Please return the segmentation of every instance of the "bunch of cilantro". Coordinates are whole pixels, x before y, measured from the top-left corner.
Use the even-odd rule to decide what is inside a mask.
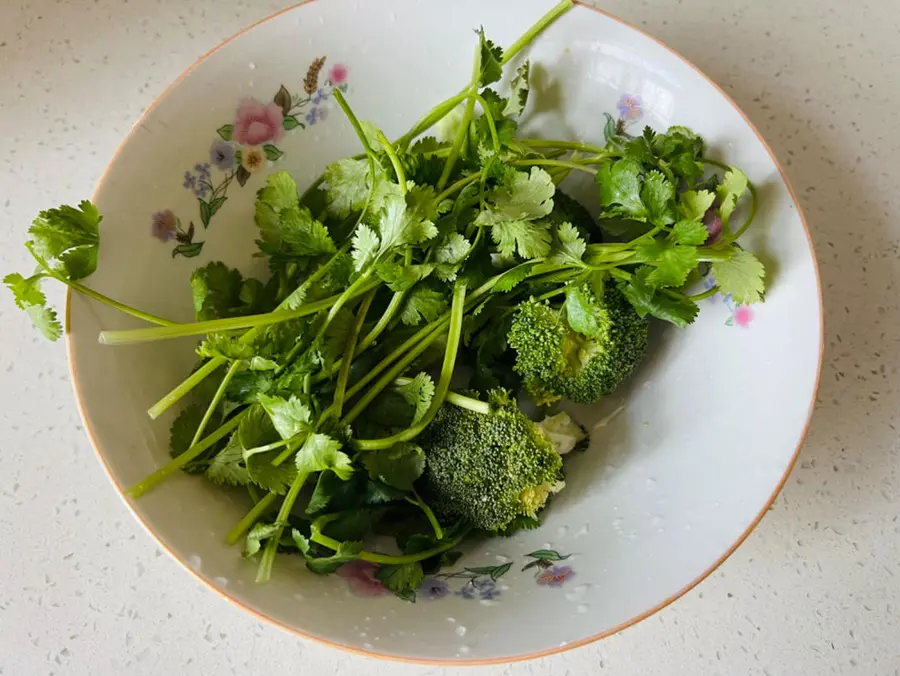
[[[42,212],[31,227],[28,248],[39,265],[33,275],[8,274],[3,281],[46,338],[57,340],[63,331],[40,286],[48,278],[158,326],[136,330],[103,332],[100,340],[111,345],[197,335],[197,365],[188,377],[148,411],[154,419],[177,404],[183,405],[171,428],[172,461],[127,491],[135,499],[181,469],[225,486],[244,488],[253,506],[226,538],[259,559],[258,581],[268,581],[277,552],[302,554],[313,572],[330,573],[349,560],[362,559],[379,565],[378,578],[403,598],[411,599],[423,574],[457,560],[456,546],[472,531],[465,520],[442,523],[417,487],[426,467],[426,454],[415,442],[449,398],[451,380],[461,378],[457,363],[473,366],[470,387],[482,392],[499,385],[516,390],[522,385],[504,364],[509,320],[523,300],[566,296],[573,330],[578,314],[589,316],[605,285],[616,287],[641,317],[655,317],[682,327],[695,320],[698,299],[716,292],[730,294],[738,304],[762,300],[764,267],[736,243],[756,213],[756,194],[743,172],[705,159],[703,140],[684,126],[632,137],[610,123],[603,146],[517,136],[529,94],[529,63],[523,63],[510,75],[505,98],[495,88],[508,62],[543,29],[572,5],[564,0],[505,52],[479,32],[472,79],[462,91],[431,110],[404,136],[392,142],[372,123],[359,121],[340,92],[334,94],[358,136],[364,153],[335,162],[302,194],[288,172],[271,173],[256,199],[259,255],[268,259],[269,280],[248,279],[221,261],[194,270],[190,282],[197,322],[181,325],[123,305],[79,283],[97,268],[100,214],[90,202]],[[602,209],[594,219],[556,187],[574,170],[594,176]],[[693,297],[687,291],[711,266],[717,286]],[[392,538],[400,553],[391,554],[365,549],[378,535]],[[738,228],[731,221],[739,202],[750,194],[750,214]],[[422,135],[437,124],[443,137]],[[569,291],[583,288],[599,290],[595,295]]]

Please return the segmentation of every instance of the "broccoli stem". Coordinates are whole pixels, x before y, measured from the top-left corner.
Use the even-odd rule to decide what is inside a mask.
[[[311,315],[330,308],[334,308],[339,301],[342,305],[346,301],[364,294],[380,285],[382,281],[366,279],[364,283],[359,284],[348,296],[346,292],[304,305],[294,310],[279,310],[269,313],[206,321],[195,322],[187,324],[144,329],[117,331],[105,331],[100,334],[100,342],[109,345],[119,345],[162,340],[249,328],[263,327]]]
[[[455,367],[458,349],[461,338],[466,296],[466,283],[457,283],[454,289],[447,343],[441,373],[429,409],[420,421],[401,432],[381,439],[360,439],[355,442],[356,447],[362,450],[379,450],[388,448],[399,442],[408,441],[419,435],[436,415],[446,396]]]
[[[176,457],[147,477],[131,487],[126,492],[130,498],[137,499],[156,486],[169,476],[177,471],[236,429],[249,410],[249,408],[238,413],[212,433]]]
[[[467,527],[451,539],[433,548],[413,554],[399,555],[389,555],[364,550],[357,555],[359,559],[367,562],[385,565],[400,565],[422,561],[442,553],[457,545],[472,529]],[[320,516],[311,523],[311,540],[337,552],[344,543],[322,533],[322,528],[341,514],[337,513]]]
[[[433,511],[422,499],[414,489],[412,497],[406,497],[406,501],[419,507],[423,512],[431,525],[437,540],[443,540],[444,536],[443,530]]]
[[[344,353],[345,357],[342,361],[336,382],[334,398],[332,405],[329,410],[333,410],[333,414],[337,419],[341,417],[350,369],[357,342],[364,322],[375,295],[376,291],[372,290],[364,297],[346,342]]]

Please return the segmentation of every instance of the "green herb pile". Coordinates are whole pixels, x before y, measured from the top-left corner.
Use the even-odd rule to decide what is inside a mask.
[[[764,270],[756,258],[735,244],[755,212],[755,193],[742,171],[705,160],[702,138],[682,126],[632,137],[610,123],[603,145],[523,138],[516,131],[529,96],[529,64],[511,73],[503,96],[493,87],[514,55],[571,5],[566,0],[505,52],[479,32],[471,83],[429,112],[405,135],[392,142],[374,124],[359,121],[339,90],[334,94],[359,137],[363,153],[334,163],[301,194],[289,173],[272,173],[256,198],[259,255],[268,259],[269,280],[250,279],[219,261],[194,270],[190,282],[197,322],[180,325],[124,306],[78,283],[97,268],[100,214],[89,201],[40,213],[26,245],[40,266],[31,277],[11,273],[3,280],[43,334],[54,341],[63,331],[39,286],[49,278],[158,326],[101,334],[109,346],[197,335],[197,365],[187,378],[149,410],[154,419],[177,404],[182,408],[170,431],[173,460],[128,491],[136,499],[180,469],[225,486],[245,487],[253,506],[226,537],[259,562],[258,582],[268,581],[277,552],[303,556],[312,572],[331,573],[344,563],[358,558],[379,565],[377,578],[402,598],[413,599],[424,574],[454,563],[463,538],[502,535],[539,525],[539,512],[564,485],[563,455],[584,442],[585,432],[565,414],[556,413],[535,424],[517,406],[526,395],[550,414],[561,399],[593,404],[625,382],[647,351],[647,324],[652,316],[684,328],[696,318],[699,299],[720,291],[742,304],[762,300]],[[602,209],[596,219],[556,186],[573,171],[593,175]],[[749,217],[737,228],[730,219],[745,193],[753,198]],[[697,296],[687,292],[711,267],[717,286]],[[438,123],[448,141],[422,135]]]

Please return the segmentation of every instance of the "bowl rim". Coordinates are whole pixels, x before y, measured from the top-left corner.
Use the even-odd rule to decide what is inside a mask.
[[[806,418],[798,443],[781,477],[772,493],[755,517],[730,547],[692,581],[657,604],[622,623],[596,634],[546,649],[502,657],[478,659],[440,659],[409,657],[358,648],[310,634],[275,619],[251,607],[205,578],[167,545],[129,501],[105,459],[83,405],[73,358],[73,345],[70,332],[71,288],[67,288],[65,312],[65,339],[69,372],[79,414],[96,455],[114,488],[131,513],[162,549],[205,587],[260,620],[301,638],[357,655],[404,663],[443,666],[482,666],[520,662],[558,654],[599,641],[637,624],[672,604],[706,579],[734,553],[757,527],[783,489],[808,436],[820,385],[824,350],[824,307],[820,271],[809,226],[794,189],[785,170],[755,125],[731,97],[715,82],[691,61],[656,37],[629,22],[590,4],[585,0],[573,0],[573,5],[594,11],[655,42],[694,71],[731,105],[753,132],[774,164],[799,216],[812,257],[819,313],[819,339],[816,375]],[[201,56],[164,89],[145,109],[119,144],[97,183],[92,196],[94,201],[107,179],[110,169],[133,134],[162,100],[167,96],[195,69],[215,53],[258,26],[315,1],[303,0],[256,21],[224,40]]]

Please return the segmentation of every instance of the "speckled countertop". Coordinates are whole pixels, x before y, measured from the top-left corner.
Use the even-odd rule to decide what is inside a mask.
[[[900,392],[890,385],[900,366],[900,305],[893,285],[900,269],[898,118],[900,111],[900,19],[895,0],[758,0],[751,2],[608,0],[603,6],[669,43],[725,87],[760,129],[786,167],[807,214],[821,261],[827,316],[827,349],[819,406],[809,439],[786,489],[759,528],[728,562],[684,599],[621,635],[542,661],[481,670],[493,674],[823,674],[900,675],[900,444],[894,419],[900,409]],[[147,538],[112,490],[84,437],[68,380],[64,350],[33,338],[26,322],[4,297],[0,306],[0,673],[5,676],[211,674],[337,673],[410,674],[463,672],[368,661],[305,642],[258,622],[199,586]],[[240,28],[288,4],[278,0],[131,0],[38,0],[28,3],[0,2],[0,195],[4,224],[0,232],[0,271],[24,267],[23,233],[37,209],[89,195],[117,144],[146,105],[195,58]]]

